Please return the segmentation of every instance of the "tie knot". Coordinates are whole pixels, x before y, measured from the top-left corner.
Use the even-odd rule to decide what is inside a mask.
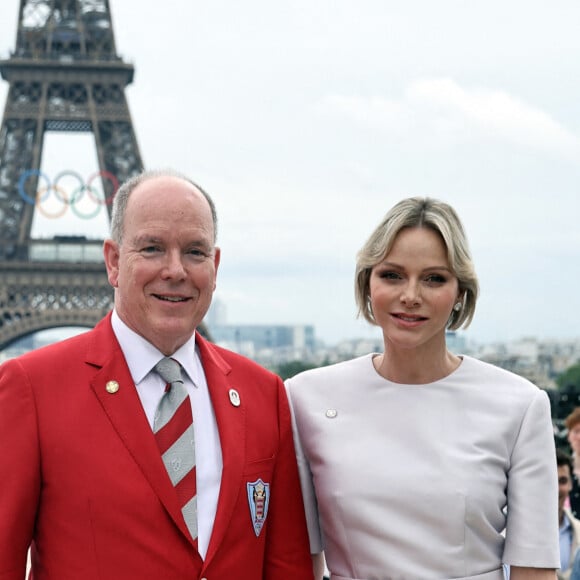
[[[158,362],[154,367],[156,371],[166,383],[171,384],[178,382],[183,383],[181,371],[181,365],[175,360],[166,356]]]

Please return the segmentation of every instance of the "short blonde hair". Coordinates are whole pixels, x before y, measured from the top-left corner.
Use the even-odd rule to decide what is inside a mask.
[[[435,199],[419,197],[413,197],[402,200],[393,207],[374,231],[357,255],[355,278],[355,296],[359,314],[372,324],[376,324],[370,301],[370,278],[373,267],[383,260],[390,251],[398,234],[404,229],[416,227],[429,228],[440,235],[446,247],[448,260],[450,267],[458,282],[462,305],[460,311],[452,310],[448,325],[450,331],[469,326],[474,316],[479,287],[463,225],[455,211],[450,205]]]

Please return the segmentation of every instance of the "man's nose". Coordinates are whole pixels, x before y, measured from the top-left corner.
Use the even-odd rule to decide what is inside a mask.
[[[181,252],[177,251],[172,251],[167,253],[167,259],[164,270],[169,277],[176,278],[182,278],[186,276],[186,272],[183,261],[183,256]]]

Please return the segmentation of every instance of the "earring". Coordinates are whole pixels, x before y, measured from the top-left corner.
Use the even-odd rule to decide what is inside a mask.
[[[461,309],[463,305],[462,302],[458,301],[454,306],[453,309],[455,312],[459,312]]]

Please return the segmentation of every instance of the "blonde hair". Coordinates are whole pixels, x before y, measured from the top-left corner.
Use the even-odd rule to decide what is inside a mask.
[[[358,309],[358,315],[363,317],[372,324],[376,324],[370,302],[370,291],[369,287],[371,272],[374,266],[381,262],[390,251],[398,234],[405,228],[419,227],[431,229],[440,235],[446,247],[448,261],[453,274],[457,277],[462,306],[458,311],[452,310],[448,325],[450,331],[469,326],[474,316],[479,287],[464,229],[460,220],[454,209],[446,203],[435,199],[419,197],[413,197],[402,200],[391,209],[371,235],[357,255],[355,278],[355,297]]]

